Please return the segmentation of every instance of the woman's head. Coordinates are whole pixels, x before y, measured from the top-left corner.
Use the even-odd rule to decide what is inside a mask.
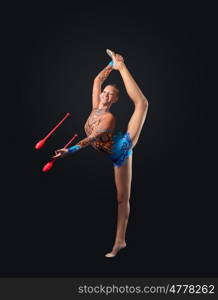
[[[109,84],[111,85],[107,85],[103,90],[100,95],[100,99],[102,103],[102,104],[107,105],[105,104],[110,104],[110,105],[117,102],[119,98],[119,91],[118,87],[114,84]]]

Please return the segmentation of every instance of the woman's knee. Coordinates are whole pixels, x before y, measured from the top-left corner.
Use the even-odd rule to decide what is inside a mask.
[[[136,103],[135,106],[136,109],[142,111],[147,111],[148,107],[148,100],[144,97],[142,98],[141,99],[141,100]]]
[[[121,204],[128,203],[128,202],[130,198],[130,193],[128,192],[121,192],[117,193],[117,198],[118,204]]]

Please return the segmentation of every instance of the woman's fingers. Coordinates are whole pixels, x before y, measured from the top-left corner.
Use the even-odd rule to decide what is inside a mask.
[[[54,156],[52,156],[53,159],[57,158],[61,156],[61,154],[57,154]]]
[[[55,155],[51,157],[53,158],[57,158],[63,156],[63,154],[66,152],[62,149],[57,149],[59,150],[55,150]]]

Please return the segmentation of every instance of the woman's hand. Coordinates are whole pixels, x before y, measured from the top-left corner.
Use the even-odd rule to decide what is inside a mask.
[[[116,54],[116,53],[108,49],[107,50],[107,54],[112,58],[113,62],[113,69],[118,70],[120,70],[124,64],[124,59],[120,54]]]
[[[57,157],[62,157],[62,158],[66,156],[68,154],[68,150],[64,148],[60,149],[59,149],[55,151],[55,156],[51,157],[54,159],[59,158]]]

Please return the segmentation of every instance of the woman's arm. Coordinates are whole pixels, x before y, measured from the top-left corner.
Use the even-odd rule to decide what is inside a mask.
[[[88,146],[101,136],[104,135],[105,132],[107,132],[113,128],[114,128],[115,123],[115,119],[113,115],[111,114],[107,114],[109,115],[106,115],[100,124],[95,130],[92,134],[78,142],[77,144],[67,149],[63,148],[55,151],[55,153],[56,155],[51,158],[54,158],[63,157],[70,153],[73,153],[79,150]]]
[[[98,108],[99,102],[99,98],[100,96],[102,83],[105,81],[113,69],[112,66],[111,62],[110,64],[105,67],[96,77],[94,80],[93,86],[92,99],[92,108],[94,109]]]

